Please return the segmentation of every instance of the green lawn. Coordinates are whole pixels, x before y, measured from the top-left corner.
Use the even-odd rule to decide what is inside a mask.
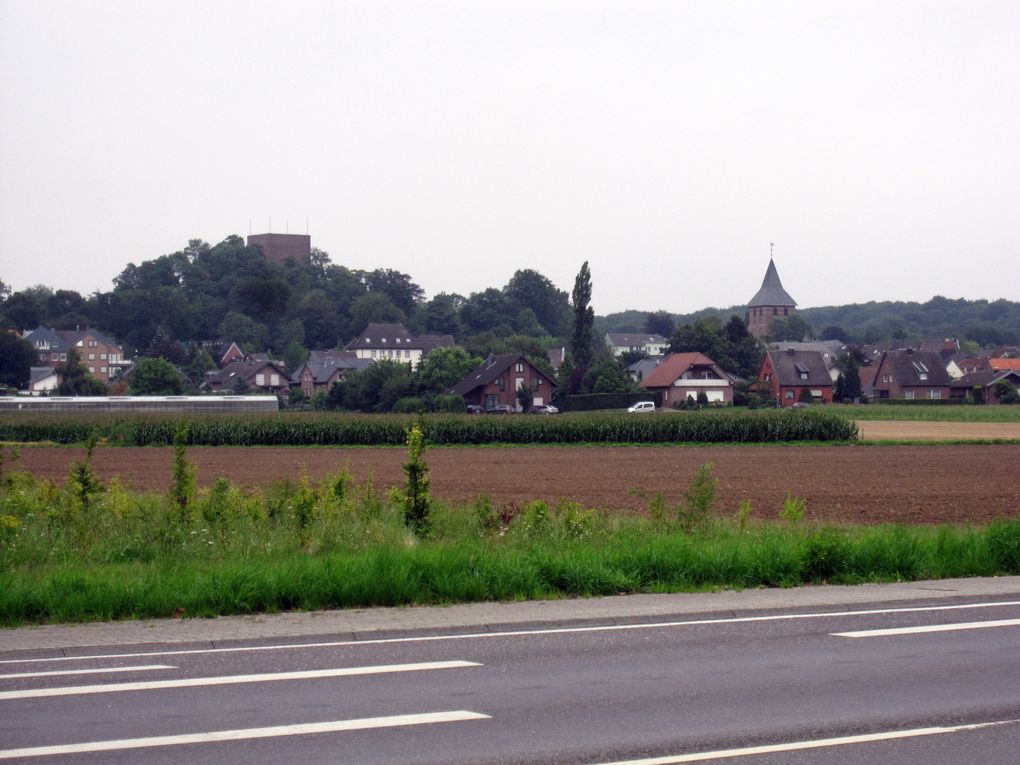
[[[937,406],[882,404],[861,405],[841,404],[833,404],[824,408],[844,415],[855,420],[943,421],[951,422],[1006,423],[1020,423],[1020,405],[973,405]]]

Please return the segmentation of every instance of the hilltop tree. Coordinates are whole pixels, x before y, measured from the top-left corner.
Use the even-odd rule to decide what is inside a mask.
[[[667,311],[657,311],[646,315],[645,326],[645,331],[650,334],[657,334],[667,338],[671,337],[675,329],[675,324],[672,316]]]
[[[858,400],[862,394],[862,388],[857,360],[852,353],[846,353],[837,357],[835,364],[839,372],[833,391],[833,397],[835,401],[840,402],[847,400],[852,401]]]

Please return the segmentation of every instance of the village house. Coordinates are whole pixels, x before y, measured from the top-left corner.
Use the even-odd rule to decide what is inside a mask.
[[[123,349],[113,340],[99,331],[89,328],[85,330],[53,330],[40,326],[34,330],[24,333],[23,337],[33,345],[39,355],[40,364],[53,367],[68,361],[68,350],[73,347],[78,350],[83,365],[91,376],[107,384],[113,376],[130,366],[131,362],[124,358]]]
[[[532,407],[550,403],[555,387],[553,380],[521,354],[498,355],[490,355],[484,362],[469,373],[452,389],[453,393],[462,396],[467,404],[477,406],[486,411],[493,410],[499,405],[506,405],[519,412],[520,408],[516,392],[525,386],[532,391]]]
[[[267,393],[286,393],[289,389],[290,379],[281,363],[270,360],[263,354],[227,364],[223,369],[209,374],[200,386],[202,390],[227,394],[240,393],[249,390],[257,390]]]
[[[414,336],[402,323],[369,323],[362,332],[347,344],[346,350],[353,351],[358,359],[386,360],[411,364],[411,369],[416,369],[432,350],[439,347],[454,347],[454,339],[452,335],[443,335],[429,334]]]
[[[626,352],[639,352],[651,356],[661,356],[669,345],[669,340],[658,334],[636,333],[607,333],[604,340],[615,358]]]
[[[782,406],[791,406],[806,399],[813,403],[831,403],[833,394],[833,380],[821,352],[789,349],[781,351],[770,349],[766,354],[759,376],[760,385],[771,392],[772,397]]]
[[[291,377],[291,385],[300,387],[305,396],[310,397],[320,390],[328,391],[335,383],[340,382],[351,372],[363,370],[373,363],[370,359],[359,359],[353,351],[331,350],[321,351],[313,350],[306,361]]]
[[[874,400],[895,399],[911,400],[920,399],[936,400],[949,398],[951,379],[939,354],[931,351],[907,349],[885,351],[875,366]]]
[[[980,389],[983,402],[990,405],[1002,404],[996,392],[996,384],[1002,381],[1008,382],[1015,387],[1020,387],[1020,372],[1008,369],[1000,371],[973,372],[951,382],[951,396],[960,398],[973,397],[976,389]]]
[[[669,355],[643,378],[640,383],[641,387],[653,393],[660,393],[663,408],[678,407],[690,400],[696,402],[702,392],[710,404],[733,404],[733,389],[731,377],[709,357],[696,351]]]

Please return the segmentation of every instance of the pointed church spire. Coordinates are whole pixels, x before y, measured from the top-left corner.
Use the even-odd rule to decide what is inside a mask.
[[[797,305],[796,301],[785,291],[778,274],[772,255],[772,249],[774,245],[770,242],[770,261],[760,289],[748,303],[749,307],[765,306],[774,307],[792,307]]]

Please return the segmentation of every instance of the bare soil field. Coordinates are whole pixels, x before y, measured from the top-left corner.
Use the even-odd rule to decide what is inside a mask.
[[[836,522],[863,523],[955,523],[982,522],[1001,517],[1020,518],[1020,444],[972,445],[636,447],[529,447],[433,448],[427,454],[435,497],[464,503],[486,494],[497,504],[521,504],[533,499],[578,501],[585,506],[632,512],[648,507],[635,491],[662,492],[670,501],[678,501],[700,465],[713,462],[717,479],[719,513],[733,515],[742,499],[751,499],[757,518],[775,518],[788,492],[807,499],[808,518]],[[251,448],[192,447],[187,457],[197,465],[199,485],[206,486],[222,475],[237,485],[252,487],[305,476],[314,481],[338,472],[346,465],[357,482],[371,477],[380,490],[403,483],[403,448]],[[171,448],[101,448],[94,451],[93,466],[105,481],[115,476],[138,489],[165,490],[170,486],[173,452]],[[20,468],[63,483],[73,461],[84,458],[84,449],[49,447],[22,447]]]
[[[856,421],[861,439],[870,441],[893,440],[932,441],[977,440],[1020,440],[1020,423],[988,423],[921,421]]]

